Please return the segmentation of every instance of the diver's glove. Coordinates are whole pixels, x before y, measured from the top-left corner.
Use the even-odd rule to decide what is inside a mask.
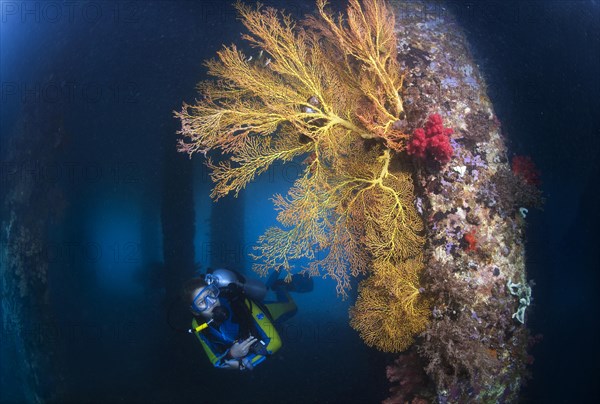
[[[251,336],[246,339],[247,340],[239,341],[235,342],[231,347],[229,351],[229,356],[234,359],[239,359],[243,358],[248,355],[250,348],[257,340],[255,337]]]
[[[241,371],[248,370],[253,370],[253,366],[252,362],[248,358],[244,358],[244,359],[239,360],[239,370],[243,370]]]

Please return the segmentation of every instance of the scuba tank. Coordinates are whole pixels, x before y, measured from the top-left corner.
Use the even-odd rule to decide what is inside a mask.
[[[214,270],[205,276],[209,277],[220,289],[223,288],[231,287],[232,284],[241,289],[245,295],[251,299],[259,302],[263,300],[267,293],[267,288],[264,283],[256,279],[246,279],[235,272],[224,268],[220,268]]]

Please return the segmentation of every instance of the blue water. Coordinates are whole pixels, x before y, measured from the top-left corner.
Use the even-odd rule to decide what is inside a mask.
[[[206,78],[202,63],[225,44],[237,42],[242,28],[228,2],[158,1],[142,2],[118,1],[60,2],[0,1],[0,71],[2,84],[0,126],[2,146],[24,121],[32,128],[50,123],[57,143],[47,152],[52,161],[21,172],[25,179],[55,184],[65,195],[64,217],[49,229],[48,260],[49,305],[45,309],[55,320],[50,327],[28,325],[28,318],[21,319],[29,333],[41,333],[57,351],[62,380],[49,376],[42,384],[47,391],[60,384],[65,399],[74,402],[298,402],[377,402],[387,397],[385,366],[395,358],[366,347],[347,323],[347,311],[352,298],[344,301],[336,297],[334,281],[316,279],[313,293],[294,295],[300,311],[282,330],[284,346],[278,355],[250,374],[214,371],[194,338],[171,327],[167,318],[176,301],[177,287],[198,268],[227,265],[252,276],[247,255],[259,234],[276,221],[269,197],[288,188],[296,173],[293,168],[278,166],[255,181],[239,197],[212,204],[209,195],[211,184],[199,158],[191,160],[174,152],[176,122],[171,112],[195,98],[194,84]],[[594,395],[600,360],[598,345],[598,231],[600,227],[598,185],[600,146],[600,9],[598,1],[498,2],[458,2],[446,3],[464,27],[489,84],[488,90],[513,152],[531,155],[541,169],[547,203],[543,211],[528,215],[528,271],[536,283],[530,327],[545,338],[534,350],[533,378],[523,393],[526,402],[584,402]],[[18,337],[4,330],[0,344],[0,402],[32,401],[22,385],[24,371]],[[276,1],[298,17],[312,10],[312,1]]]

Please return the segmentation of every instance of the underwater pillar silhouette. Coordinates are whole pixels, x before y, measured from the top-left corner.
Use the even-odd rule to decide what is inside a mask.
[[[214,268],[229,268],[239,270],[244,270],[247,253],[244,243],[244,212],[245,200],[243,192],[236,197],[232,195],[223,198],[212,205],[210,217],[210,235],[209,242],[203,252],[204,258],[208,261],[204,265]]]

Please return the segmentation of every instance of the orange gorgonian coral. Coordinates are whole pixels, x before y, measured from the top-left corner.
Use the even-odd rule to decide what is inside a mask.
[[[332,276],[337,282],[337,292],[345,297],[350,285],[350,277],[367,273],[378,265],[398,265],[408,260],[419,260],[424,244],[423,223],[414,206],[413,183],[404,157],[407,136],[400,131],[400,122],[405,116],[401,96],[402,76],[398,65],[393,13],[382,0],[350,0],[345,18],[333,16],[327,9],[327,1],[317,0],[318,14],[298,24],[290,16],[260,5],[255,10],[239,2],[235,5],[249,33],[242,37],[259,51],[259,57],[249,58],[234,45],[218,51],[218,58],[207,62],[208,72],[218,80],[199,83],[200,99],[193,105],[185,104],[176,115],[182,123],[179,151],[205,154],[215,186],[211,196],[217,199],[231,192],[237,193],[276,161],[303,161],[304,169],[286,196],[277,195],[273,198],[281,227],[270,227],[260,238],[254,257],[259,261],[253,268],[264,275],[273,268],[286,270],[289,279],[297,259],[308,259],[310,263],[303,270],[313,275]],[[406,313],[404,302],[392,303],[391,309]],[[219,152],[227,157],[216,163],[212,157]]]
[[[418,258],[405,261],[398,265],[384,264],[375,266],[375,274],[360,283],[359,290],[359,296],[355,305],[350,312],[350,325],[357,330],[366,344],[387,352],[400,352],[409,347],[414,341],[414,336],[424,331],[429,319],[429,303],[420,291],[419,284],[419,275],[423,268],[422,259]]]

